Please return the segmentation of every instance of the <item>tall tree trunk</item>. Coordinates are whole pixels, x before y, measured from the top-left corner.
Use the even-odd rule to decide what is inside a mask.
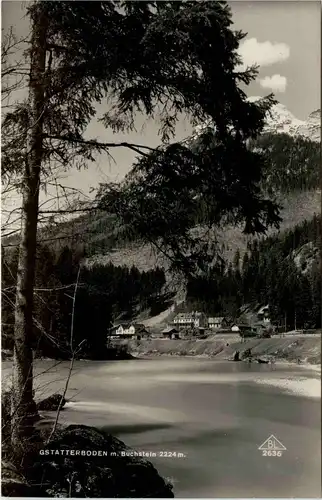
[[[36,245],[40,176],[43,151],[42,137],[43,131],[44,97],[44,83],[46,59],[46,41],[47,21],[42,12],[42,7],[39,2],[32,17],[32,30],[29,93],[29,109],[28,132],[26,148],[26,157],[22,193],[21,241],[19,251],[15,312],[14,343],[14,356],[11,419],[12,429],[11,435],[14,452],[20,457],[26,447],[26,440],[30,435],[31,431],[30,414],[34,405],[33,398],[33,362],[32,343],[33,321],[33,292],[35,275]]]

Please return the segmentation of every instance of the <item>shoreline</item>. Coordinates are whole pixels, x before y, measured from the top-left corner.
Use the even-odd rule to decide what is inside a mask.
[[[161,352],[150,354],[152,353],[145,353],[133,351],[131,353],[135,359],[149,358],[153,359],[157,359],[161,357],[172,358],[189,358],[204,359],[211,360],[215,362],[235,362],[231,359],[227,358],[223,358],[219,359],[217,355],[201,354],[195,354],[197,355],[189,354],[184,355],[180,354],[176,354],[162,353]],[[303,369],[310,369],[318,373],[321,373],[321,363],[308,363],[303,361],[299,364],[295,361],[286,361],[282,358],[276,358],[273,363],[267,363],[269,364],[273,364],[277,366],[293,367],[296,366]],[[240,360],[239,363],[246,361]],[[259,364],[254,361],[253,364]]]
[[[191,358],[211,360],[215,362],[235,362],[229,358],[223,358],[219,359],[217,355],[205,354],[174,354],[157,352],[159,353],[146,353],[137,351],[133,351],[129,354],[133,357],[128,360],[143,359],[141,358],[157,359],[161,357],[172,358]],[[321,363],[310,363],[302,361],[299,365],[296,361],[290,360],[286,361],[282,358],[276,358],[273,363],[267,363],[283,367],[292,367],[296,366],[300,369],[308,369],[321,374]],[[78,361],[82,361],[93,362],[97,361],[101,362],[118,361],[125,361],[121,359],[108,359],[104,360],[80,359]],[[69,360],[62,360],[53,358],[49,358],[37,358],[33,361],[39,361],[64,362]],[[7,362],[13,362],[13,357],[2,360],[2,363]],[[240,360],[239,362],[244,362],[246,361]],[[256,361],[254,361],[255,365]]]
[[[277,377],[269,377],[270,371],[260,372],[255,371],[253,381],[254,384],[265,387],[273,387],[280,390],[287,395],[302,397],[317,400],[321,400],[321,364],[312,364],[304,362],[297,364],[296,361],[287,361],[277,359],[273,364],[269,363],[269,365],[281,370],[287,368],[299,368],[298,371],[283,372]],[[221,359],[207,355],[188,355],[184,356],[163,354],[146,356],[141,354],[137,359],[147,359],[154,360],[162,358],[195,358],[199,359],[210,360],[216,363],[226,363],[233,360]],[[255,375],[261,373],[267,373],[267,378],[259,377]],[[241,361],[235,363],[243,363],[242,359]],[[255,361],[253,364],[258,365]]]
[[[287,363],[308,368],[321,365],[321,337],[283,338],[272,337],[267,339],[251,339],[246,341],[227,339],[158,339],[147,339],[122,341],[122,345],[126,346],[129,352],[138,358],[143,357],[192,357],[223,361],[232,360],[237,350],[241,355],[250,348],[253,359],[273,360],[276,363]]]

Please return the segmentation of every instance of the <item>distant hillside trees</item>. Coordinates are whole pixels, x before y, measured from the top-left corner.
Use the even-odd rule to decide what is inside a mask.
[[[266,165],[262,181],[262,185],[264,189],[271,193],[287,193],[296,191],[309,190],[318,188],[320,184],[320,143],[315,142],[303,137],[294,137],[284,133],[276,134],[271,133],[262,135],[250,142],[251,149],[261,150],[264,156]]]
[[[260,148],[264,157],[264,167],[261,183],[262,188],[274,198],[281,200],[285,194],[311,190],[319,188],[320,168],[320,153],[319,144],[301,137],[292,137],[286,134],[265,134],[249,142],[252,149]],[[133,227],[124,223],[123,218],[103,211],[98,211],[80,217],[63,226],[56,236],[76,233],[78,237],[78,241],[82,241],[88,256],[103,254],[137,240],[138,235]],[[201,226],[207,218],[209,207],[208,198],[198,197],[194,206],[194,223]],[[295,228],[293,238],[297,240],[299,229]],[[173,217],[179,212],[173,212]]]
[[[321,324],[321,271],[317,259],[320,255],[312,256],[305,273],[296,263],[294,252],[299,251],[306,245],[311,243],[313,247],[319,248],[321,235],[321,217],[315,214],[311,221],[307,221],[282,235],[269,237],[262,241],[253,243],[249,249],[249,258],[246,262],[242,272],[244,283],[245,302],[254,302],[269,303],[273,313],[273,320],[277,323],[282,324],[286,323],[290,328],[319,328]]]
[[[240,305],[245,304],[255,305],[262,304],[270,304],[272,320],[277,325],[285,325],[289,328],[321,328],[322,283],[321,278],[321,269],[318,261],[319,253],[314,253],[309,263],[305,258],[305,272],[295,261],[295,251],[301,252],[308,243],[319,250],[321,234],[321,217],[316,215],[310,220],[281,235],[270,236],[260,241],[256,240],[248,244],[248,249],[243,258],[241,268],[239,268],[240,258],[239,250],[235,254],[234,263],[222,268],[217,267],[207,279],[201,278],[193,279],[188,283],[187,300],[191,307],[198,307],[210,314],[238,316]]]
[[[165,284],[165,275],[163,269],[159,268],[146,272],[141,272],[136,268],[118,267],[110,264],[105,266],[101,265],[94,265],[89,268],[81,267],[75,311],[74,338],[75,346],[86,340],[80,355],[91,358],[105,357],[108,329],[118,317],[129,321],[142,310],[153,308],[163,295],[163,288]],[[72,295],[79,267],[83,256],[66,246],[57,254],[45,246],[38,246],[36,261],[36,281],[34,293],[33,348],[38,355],[56,358],[69,358],[71,353],[69,344],[72,306]],[[17,251],[3,254],[2,265],[2,285],[4,294],[2,302],[2,344],[4,348],[12,349],[13,343],[15,280],[17,269]]]

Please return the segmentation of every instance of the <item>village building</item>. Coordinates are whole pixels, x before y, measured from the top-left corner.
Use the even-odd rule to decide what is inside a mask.
[[[271,327],[271,323],[269,305],[266,305],[252,311],[245,312],[243,315],[243,320],[242,318],[231,326],[231,331],[235,332],[239,332],[250,331],[258,335],[262,334],[264,332]]]
[[[211,329],[215,329],[215,330],[227,327],[227,322],[224,317],[209,317],[208,320],[208,328]]]
[[[237,323],[239,324],[235,323],[231,326],[231,331],[234,332],[244,332],[248,330],[251,330],[251,327],[247,324]]]
[[[147,336],[149,335],[149,332],[148,332],[143,324],[131,323],[122,323],[118,325],[114,325],[111,329],[110,328],[108,333],[110,337],[129,338]]]
[[[163,337],[165,338],[174,339],[179,338],[179,333],[177,329],[173,327],[169,326],[168,326],[161,332]]]
[[[207,319],[205,314],[201,312],[192,312],[190,313],[180,313],[174,318],[172,323],[174,327],[179,329],[196,328],[207,328]]]

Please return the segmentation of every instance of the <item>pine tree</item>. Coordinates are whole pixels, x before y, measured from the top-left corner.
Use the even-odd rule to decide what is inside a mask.
[[[186,112],[193,122],[209,122],[210,126],[192,146],[176,144],[155,149],[123,142],[123,146],[137,152],[142,157],[119,192],[112,188],[112,207],[109,201],[112,186],[102,187],[98,200],[101,206],[121,217],[122,222],[142,238],[161,246],[163,251],[171,255],[173,267],[190,273],[191,263],[203,267],[212,259],[204,242],[192,240],[190,230],[195,224],[201,197],[208,201],[209,209],[204,222],[216,227],[234,214],[238,223],[243,222],[247,233],[262,232],[268,226],[279,222],[277,206],[264,196],[260,188],[261,173],[264,165],[262,156],[249,150],[247,140],[256,136],[263,129],[266,112],[275,101],[271,96],[257,104],[248,102],[244,93],[240,91],[240,84],[248,84],[257,76],[254,68],[240,73],[234,70],[239,61],[238,46],[245,34],[231,29],[232,20],[229,6],[220,2],[89,2],[48,2],[32,2],[28,10],[31,21],[30,73],[28,104],[19,106],[5,117],[4,127],[14,127],[26,146],[21,155],[21,144],[6,144],[4,161],[11,162],[11,158],[21,158],[23,204],[15,314],[15,344],[12,412],[14,416],[12,442],[17,452],[23,452],[23,443],[29,431],[29,421],[25,418],[32,404],[32,371],[33,293],[35,273],[39,188],[53,162],[58,161],[63,168],[86,166],[99,153],[121,145],[87,140],[83,134],[96,113],[95,104],[112,96],[114,104],[103,117],[103,123],[113,131],[133,130],[135,112],[143,110],[147,116],[154,116],[162,101],[161,135],[165,145],[174,132],[179,115]]]
[[[48,26],[48,19],[41,8],[37,6],[31,18],[32,22],[32,29],[30,57],[29,108],[29,124],[26,134],[26,153],[24,175],[22,187],[23,202],[22,209],[21,239],[19,251],[15,313],[14,342],[14,363],[13,376],[11,437],[13,448],[18,456],[23,456],[25,443],[32,433],[32,425],[28,417],[29,413],[33,413],[33,362],[32,346],[33,326],[33,293],[35,269],[36,244],[40,178],[43,156],[43,130],[45,103],[45,88],[44,84],[46,65],[46,37]]]

